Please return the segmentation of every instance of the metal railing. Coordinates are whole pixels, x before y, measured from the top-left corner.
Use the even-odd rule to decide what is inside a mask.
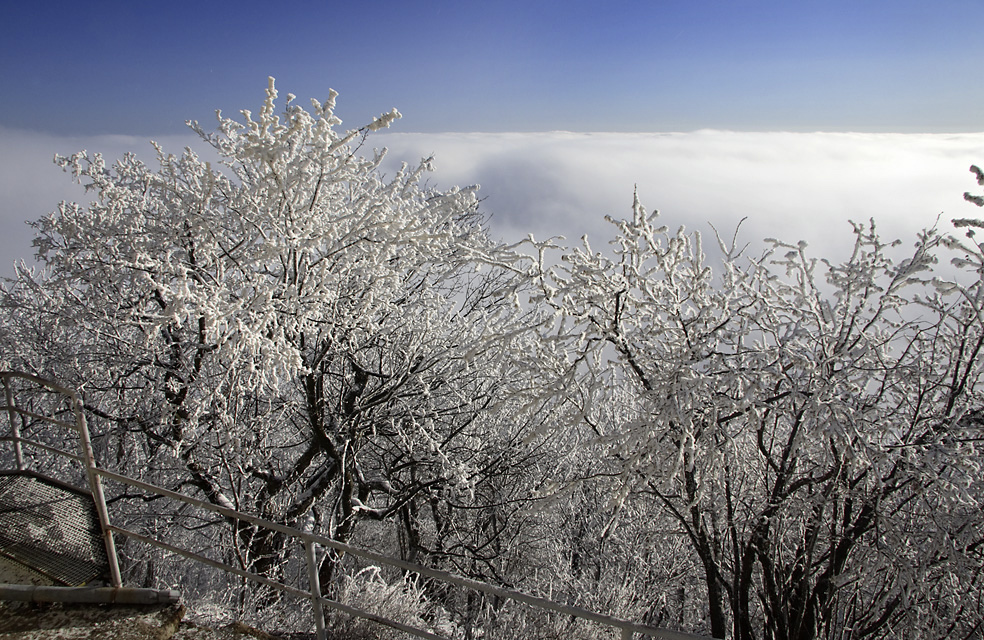
[[[111,586],[118,588],[122,586],[117,554],[108,516],[108,510],[98,469],[95,459],[80,397],[75,391],[29,374],[14,372],[2,372],[5,402],[12,434],[4,440],[11,440],[14,453],[16,470],[26,471],[22,445],[26,444],[79,462],[84,470],[88,487],[94,501],[107,558]],[[24,380],[62,396],[69,403],[71,422],[18,406],[11,382],[15,379]],[[21,437],[20,429],[21,417],[74,431],[78,440],[78,455],[46,444]]]
[[[153,546],[310,602],[318,639],[326,639],[324,606],[423,638],[434,640],[449,640],[442,636],[322,596],[318,570],[318,550],[322,548],[351,555],[448,584],[455,585],[506,600],[511,600],[550,612],[590,621],[619,630],[622,640],[631,640],[635,634],[663,640],[708,640],[701,636],[648,626],[478,581],[402,560],[336,541],[324,536],[290,527],[192,497],[101,468],[96,464],[80,397],[76,392],[35,376],[18,372],[0,372],[5,391],[5,407],[11,424],[11,435],[0,439],[11,442],[18,471],[25,468],[23,445],[40,448],[51,453],[79,461],[84,467],[89,486],[96,504],[110,566],[110,580],[114,587],[122,586],[114,541],[115,533]],[[288,536],[304,544],[308,589],[282,583],[267,577],[210,558],[185,548],[114,525],[110,521],[101,482],[103,478],[126,485],[157,496],[182,503]],[[72,421],[43,415],[17,405],[11,382],[20,379],[65,396],[71,408]],[[79,455],[49,445],[22,437],[18,425],[22,418],[37,420],[76,432],[79,440]]]

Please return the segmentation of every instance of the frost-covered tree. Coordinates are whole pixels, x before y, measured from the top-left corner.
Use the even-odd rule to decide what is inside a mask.
[[[665,541],[685,540],[703,586],[705,624],[715,637],[752,638],[975,637],[984,622],[984,494],[981,443],[984,408],[981,351],[984,339],[984,248],[973,237],[982,222],[955,221],[970,230],[963,241],[928,231],[920,235],[913,252],[900,261],[870,226],[855,225],[852,257],[840,264],[810,259],[805,246],[771,241],[771,249],[755,258],[718,238],[719,260],[707,260],[699,233],[661,228],[636,199],[631,220],[613,221],[617,232],[609,256],[584,245],[571,251],[543,278],[543,300],[556,310],[553,333],[543,346],[571,424],[578,421],[608,453],[600,457],[621,477],[608,508],[648,508],[651,529],[665,531]],[[951,276],[933,275],[939,252],[955,255]]]
[[[306,110],[289,98],[278,116],[273,79],[258,115],[243,110],[241,121],[219,115],[216,133],[190,123],[219,162],[204,161],[189,148],[178,158],[157,147],[157,167],[151,168],[129,154],[111,166],[99,155],[83,153],[56,160],[95,197],[91,204],[66,203],[35,224],[39,271],[23,269],[0,292],[4,313],[2,352],[6,365],[27,369],[80,388],[112,463],[169,486],[196,491],[210,501],[291,525],[313,526],[340,541],[350,540],[359,521],[396,521],[409,556],[450,546],[456,508],[467,504],[490,475],[503,473],[526,422],[510,418],[510,353],[525,337],[530,315],[518,307],[518,294],[529,280],[526,259],[489,239],[473,188],[434,191],[420,184],[430,161],[384,178],[379,169],[382,152],[367,158],[358,153],[368,134],[401,117],[395,110],[358,129],[339,133],[334,94]],[[257,572],[274,575],[288,550],[280,536],[237,523],[224,541],[226,556]],[[434,548],[420,546],[424,534],[443,540]],[[334,562],[323,564],[323,584],[330,584]]]

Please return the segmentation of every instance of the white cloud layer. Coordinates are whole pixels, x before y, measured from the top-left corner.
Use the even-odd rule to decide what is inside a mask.
[[[743,217],[740,239],[755,243],[768,236],[790,241],[806,240],[818,255],[840,257],[850,241],[849,220],[864,222],[873,217],[886,238],[914,239],[915,233],[941,219],[940,229],[950,230],[950,218],[977,216],[978,209],[963,200],[962,194],[978,187],[968,169],[971,164],[984,162],[984,133],[956,134],[748,133],[703,131],[677,134],[388,134],[384,140],[394,160],[436,154],[435,185],[481,184],[485,209],[493,213],[492,229],[511,240],[532,232],[538,237],[560,234],[575,242],[585,232],[596,246],[610,237],[610,228],[602,216],[629,217],[634,185],[645,207],[659,210],[665,224],[709,231],[708,222],[729,237]]]
[[[433,153],[437,171],[428,178],[437,188],[480,183],[484,210],[491,213],[493,233],[511,241],[532,233],[539,238],[564,234],[571,243],[586,233],[598,247],[611,235],[603,216],[628,217],[635,184],[645,207],[660,210],[665,224],[709,231],[709,223],[728,236],[743,217],[740,240],[754,244],[766,237],[808,242],[817,256],[842,257],[851,238],[847,220],[864,221],[874,217],[885,238],[901,238],[908,246],[918,230],[933,225],[940,215],[940,229],[949,230],[951,217],[979,217],[981,211],[961,198],[964,191],[979,191],[968,166],[984,162],[984,133],[946,134],[754,133],[703,131],[667,134],[557,133],[527,134],[381,134],[368,142],[391,149],[385,169],[391,173],[400,161],[414,162]],[[10,276],[14,259],[30,259],[32,231],[24,222],[54,210],[60,200],[88,198],[51,162],[54,153],[69,154],[86,147],[112,159],[131,149],[148,162],[154,153],[147,141],[130,137],[62,138],[0,129],[0,198],[4,233],[0,237],[0,275]],[[159,138],[166,150],[178,153],[193,137]]]
[[[155,152],[147,139],[127,136],[60,137],[0,127],[0,248],[0,277],[10,277],[14,274],[13,263],[22,260],[32,264],[34,254],[32,243],[35,231],[25,222],[36,220],[57,209],[61,200],[89,202],[92,198],[78,185],[73,182],[71,175],[62,171],[53,161],[56,154],[67,156],[86,149],[93,153],[100,153],[108,160],[115,160],[130,150],[150,164],[155,158]],[[193,133],[186,136],[165,136],[157,138],[166,150],[178,154],[185,146],[197,144],[198,139]]]

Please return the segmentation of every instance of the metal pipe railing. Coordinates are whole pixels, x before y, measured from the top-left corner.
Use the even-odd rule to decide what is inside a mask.
[[[9,601],[59,603],[132,604],[176,604],[181,596],[178,591],[169,589],[162,590],[145,588],[111,587],[67,587],[23,585],[0,583],[0,600]]]
[[[18,420],[18,416],[15,409],[11,385],[8,377],[4,375],[3,379],[5,396],[5,401],[11,428],[11,438],[13,445],[16,466],[18,471],[24,471],[24,464]]]
[[[237,567],[220,562],[186,549],[131,531],[114,526],[114,532],[162,549],[191,560],[241,577],[300,599],[311,601],[314,620],[319,640],[324,640],[327,635],[324,622],[323,604],[350,615],[363,618],[430,640],[450,640],[444,637],[380,616],[376,614],[329,599],[320,594],[320,585],[317,579],[317,563],[309,555],[307,559],[307,572],[315,574],[315,581],[309,583],[309,592]]]
[[[25,470],[22,448],[22,443],[36,444],[20,437],[19,418],[23,416],[48,424],[75,431],[78,439],[79,452],[77,457],[52,447],[37,443],[42,448],[51,452],[81,461],[96,509],[109,569],[111,585],[116,588],[122,587],[122,582],[115,545],[112,534],[105,497],[92,448],[86,423],[81,398],[75,391],[34,375],[18,372],[0,372],[5,390],[6,407],[11,426],[11,438],[14,446],[16,463],[19,471]],[[16,379],[24,380],[63,396],[69,403],[75,423],[71,423],[23,409],[17,406],[11,383]]]
[[[448,640],[441,636],[323,597],[318,577],[318,547],[328,548],[443,582],[459,586],[507,600],[520,602],[539,609],[587,620],[618,629],[623,640],[631,640],[634,634],[641,634],[661,640],[709,640],[701,636],[647,626],[506,588],[496,586],[388,556],[333,540],[328,537],[290,527],[192,497],[98,467],[95,461],[80,399],[77,393],[31,375],[12,372],[0,372],[5,385],[8,411],[12,428],[12,440],[16,453],[21,442],[31,442],[20,437],[14,416],[18,411],[10,387],[10,377],[20,377],[63,394],[69,399],[76,418],[75,425],[30,414],[35,418],[75,429],[80,439],[81,458],[49,447],[44,448],[82,460],[97,507],[111,566],[113,586],[121,587],[113,533],[119,534],[180,555],[194,561],[265,585],[287,594],[309,600],[319,640],[326,640],[324,606],[377,622],[429,640]],[[306,591],[230,565],[216,561],[186,549],[110,524],[101,482],[102,478],[133,487],[158,496],[170,499],[289,536],[303,544],[309,585]],[[21,454],[16,454],[19,468],[23,463]]]
[[[0,437],[0,442],[12,442],[16,448],[20,448],[22,444],[26,444],[34,448],[43,450],[70,459],[74,460],[80,463],[84,463],[84,457],[76,453],[72,453],[31,439],[18,436]],[[24,471],[25,467],[22,454],[18,461],[18,471]]]
[[[517,591],[492,585],[421,565],[416,564],[336,541],[324,536],[303,531],[208,502],[109,471],[100,469],[98,473],[104,478],[219,514],[225,517],[239,520],[293,537],[305,543],[312,543],[423,576],[488,594],[520,602],[556,613],[573,616],[617,628],[624,632],[644,634],[662,640],[698,640],[700,636],[637,624],[614,617]],[[132,532],[113,528],[122,535],[133,536]]]

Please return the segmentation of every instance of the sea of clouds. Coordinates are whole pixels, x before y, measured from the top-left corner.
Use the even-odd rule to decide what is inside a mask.
[[[587,234],[596,248],[605,245],[612,232],[604,217],[630,217],[634,188],[647,210],[659,209],[665,225],[712,232],[710,224],[729,238],[743,218],[739,240],[756,246],[765,237],[808,242],[815,256],[844,258],[851,242],[849,219],[863,223],[873,217],[884,238],[902,240],[908,247],[920,229],[935,225],[949,232],[951,218],[983,217],[979,208],[963,200],[963,192],[984,193],[968,170],[971,164],[984,163],[984,133],[948,134],[771,133],[699,131],[690,133],[644,134],[607,133],[427,134],[384,133],[370,138],[366,145],[390,149],[382,169],[390,174],[403,162],[414,164],[424,157],[434,155],[436,171],[426,178],[436,188],[479,184],[493,234],[512,242],[533,233],[538,239],[563,235],[572,243]],[[4,232],[0,237],[0,276],[12,275],[14,260],[32,260],[32,229],[24,223],[54,210],[61,199],[85,201],[89,198],[51,161],[55,153],[67,155],[84,148],[113,159],[130,150],[151,164],[155,154],[147,140],[121,136],[69,138],[0,129],[0,210]],[[192,135],[157,138],[167,151],[179,153],[184,146],[201,144]]]

